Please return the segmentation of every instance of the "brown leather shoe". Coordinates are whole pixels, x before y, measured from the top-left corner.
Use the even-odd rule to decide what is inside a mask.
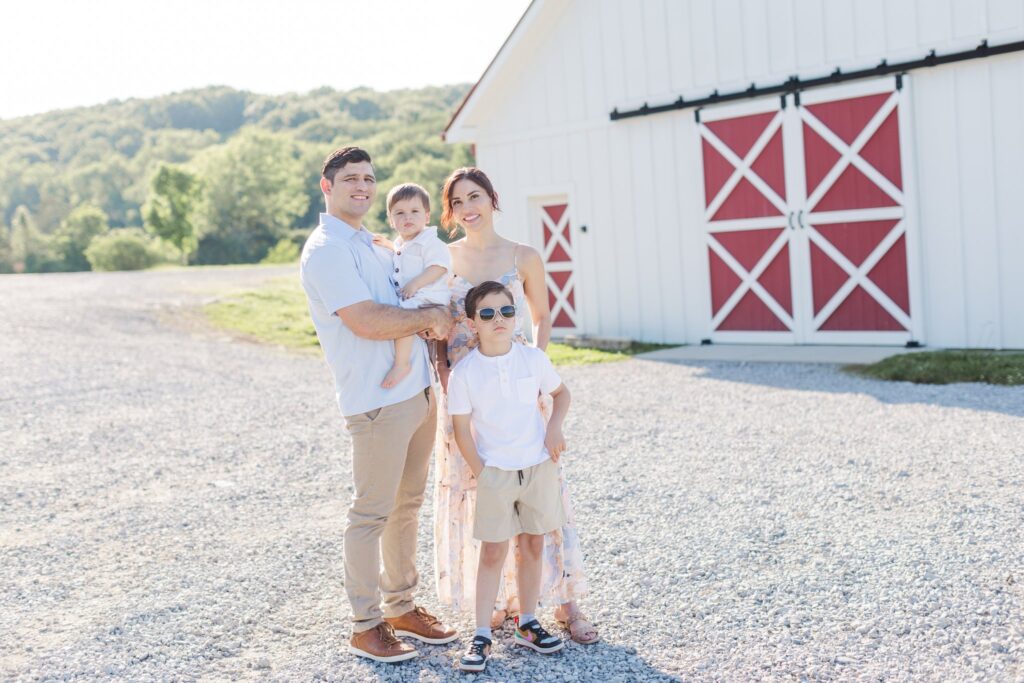
[[[393,627],[397,636],[412,637],[429,644],[443,644],[451,642],[457,638],[457,631],[453,628],[449,628],[443,625],[439,619],[430,614],[420,606],[397,617],[385,617],[385,621]]]
[[[415,657],[419,654],[416,649],[398,639],[391,625],[383,622],[371,629],[353,634],[349,646],[350,653],[380,662],[390,663],[404,661]]]

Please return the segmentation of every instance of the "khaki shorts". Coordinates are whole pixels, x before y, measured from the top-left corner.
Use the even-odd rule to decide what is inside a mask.
[[[485,467],[478,478],[475,516],[473,534],[475,539],[488,542],[502,542],[522,533],[541,535],[558,529],[565,525],[566,521],[562,500],[558,465],[549,459],[537,465],[521,470],[505,470],[494,467]]]

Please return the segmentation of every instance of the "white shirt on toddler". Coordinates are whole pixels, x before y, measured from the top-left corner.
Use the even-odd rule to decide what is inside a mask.
[[[447,246],[437,235],[437,227],[427,226],[415,238],[407,242],[400,237],[394,241],[395,250],[391,272],[391,280],[397,292],[412,279],[422,273],[427,267],[438,265],[451,272],[451,258]],[[450,305],[450,293],[446,275],[442,275],[438,280],[418,290],[413,297],[401,301],[401,308],[417,308],[425,304],[435,304]]]
[[[563,384],[550,360],[541,349],[513,342],[509,352],[501,356],[484,356],[477,347],[453,367],[448,384],[448,414],[453,415],[470,414],[472,432],[478,452],[485,465],[505,470],[520,470],[539,464],[551,457],[544,444],[546,423],[540,410],[539,397],[541,393],[549,394]]]

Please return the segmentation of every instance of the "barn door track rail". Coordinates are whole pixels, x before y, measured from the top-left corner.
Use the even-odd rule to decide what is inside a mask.
[[[921,59],[890,64],[884,59],[875,67],[846,72],[837,67],[830,75],[816,78],[802,79],[794,75],[784,82],[773,85],[759,86],[752,82],[746,90],[722,93],[716,89],[707,97],[685,100],[681,95],[675,102],[652,106],[645,102],[640,108],[620,112],[616,107],[609,115],[612,121],[678,110],[693,108],[773,94],[797,93],[801,90],[861,79],[904,73],[911,70],[1023,51],[1024,40],[990,47],[986,38],[974,49],[941,55],[937,55],[934,49]],[[699,118],[699,111],[694,113]]]

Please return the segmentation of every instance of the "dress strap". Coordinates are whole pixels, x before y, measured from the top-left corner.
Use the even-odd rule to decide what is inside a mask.
[[[514,248],[514,269],[517,273],[518,271],[518,249],[520,245],[517,243]]]

